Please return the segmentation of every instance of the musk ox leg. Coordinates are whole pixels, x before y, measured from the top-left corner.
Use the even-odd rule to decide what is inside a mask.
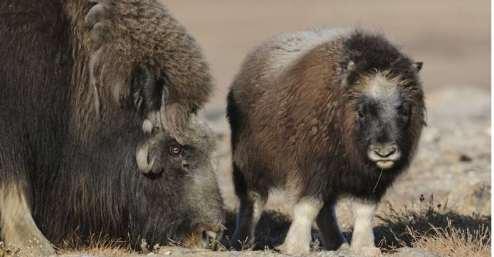
[[[294,207],[293,214],[293,220],[283,245],[279,246],[278,249],[289,254],[306,254],[310,252],[311,232],[312,224],[318,215],[323,205],[322,202],[316,199],[302,199],[297,202]]]
[[[321,233],[323,238],[323,242],[326,250],[349,250],[350,247],[347,241],[341,232],[338,223],[335,212],[335,203],[325,203],[317,217],[316,220],[317,225]]]
[[[254,246],[254,234],[256,226],[260,218],[265,204],[267,200],[267,195],[262,195],[254,192],[250,192],[244,197],[240,198],[240,207],[235,232],[231,241],[232,246],[239,250],[250,248]]]
[[[51,255],[55,255],[54,249],[50,243],[41,232],[36,225],[31,214],[31,210],[28,198],[27,199],[26,187],[20,183],[12,181],[13,182],[3,182],[0,188],[1,233],[3,239],[8,246],[19,248],[23,254],[39,256],[40,255],[46,256]]]
[[[256,226],[261,216],[263,208],[267,201],[268,197],[268,190],[258,190],[254,191],[248,188],[247,183],[243,174],[235,163],[233,166],[233,176],[235,188],[235,192],[240,201],[240,205],[235,232],[230,242],[231,246],[239,250],[254,247],[254,234]]]
[[[380,249],[375,247],[373,229],[373,220],[375,213],[377,203],[367,202],[354,202],[352,206],[355,220],[351,243],[351,249],[353,252],[365,254],[369,256],[377,256],[381,254]]]

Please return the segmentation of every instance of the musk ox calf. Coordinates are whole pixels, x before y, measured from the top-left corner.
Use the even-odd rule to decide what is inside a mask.
[[[355,223],[351,244],[352,251],[359,252],[376,253],[379,249],[375,248],[372,222],[377,203],[399,174],[407,168],[415,152],[425,120],[424,96],[418,74],[422,64],[413,61],[382,35],[362,30],[320,30],[298,32],[277,37],[263,44],[250,53],[234,81],[229,94],[227,113],[232,130],[233,172],[235,191],[240,200],[240,209],[235,233],[231,241],[238,246],[240,242],[253,244],[254,230],[271,189],[285,189],[296,202],[293,211],[293,221],[281,250],[292,254],[309,252],[311,224],[315,220],[322,235],[326,249],[331,250],[349,246],[338,227],[335,215],[335,203],[344,196],[356,200],[353,206]]]
[[[1,238],[7,245],[19,247],[23,252],[46,255],[55,253],[52,245],[74,237],[85,238],[94,234],[115,238],[128,239],[135,245],[145,238],[149,245],[166,244],[169,239],[180,241],[194,247],[203,247],[209,239],[221,236],[224,220],[223,204],[211,160],[215,148],[214,137],[209,128],[196,117],[196,113],[208,99],[212,86],[209,70],[198,45],[182,26],[155,0],[105,0],[97,1],[73,0],[53,1],[7,0],[0,3],[0,131],[0,222]]]

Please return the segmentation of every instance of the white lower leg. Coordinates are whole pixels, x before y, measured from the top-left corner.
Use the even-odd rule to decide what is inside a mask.
[[[19,186],[15,185],[9,185],[8,188],[2,187],[0,190],[0,201],[2,236],[8,246],[16,247],[21,249],[22,253],[26,254],[45,255],[53,255],[55,252],[52,246],[37,227],[31,215],[31,212],[27,202],[26,196]]]
[[[351,246],[352,251],[357,252],[364,252],[370,249],[375,249],[374,237],[373,230],[373,220],[377,204],[373,203],[353,202],[353,212],[355,220],[354,226],[354,230],[352,235]]]
[[[293,220],[283,245],[278,248],[290,254],[300,254],[309,253],[310,249],[311,235],[311,230],[312,224],[316,218],[322,206],[322,202],[314,199],[305,199],[296,203],[293,212]]]

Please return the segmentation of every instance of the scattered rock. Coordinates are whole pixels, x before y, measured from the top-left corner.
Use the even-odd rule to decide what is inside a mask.
[[[490,100],[490,93],[484,89],[473,87],[468,87],[466,86],[461,88],[444,88],[426,95],[426,102],[428,110],[432,110],[429,113],[433,116],[439,117],[443,120],[453,120],[460,121],[457,117],[468,117],[476,119],[490,119],[490,109],[491,105]]]
[[[397,253],[391,255],[391,256],[396,257],[441,257],[441,255],[421,249],[405,247],[404,248],[400,248]]]
[[[423,142],[428,143],[435,143],[439,141],[441,137],[440,132],[441,131],[437,128],[429,127],[425,127],[422,133],[421,138]]]
[[[460,213],[466,215],[472,215],[473,213],[483,215],[490,215],[491,209],[491,182],[480,182],[468,188],[458,189],[458,192],[453,192],[451,195],[451,199],[453,202],[453,208]]]
[[[460,162],[471,162],[472,160],[473,159],[469,156],[464,154],[461,154],[460,157]]]
[[[93,255],[85,254],[78,254],[76,255],[64,255],[62,256],[69,257],[93,257]]]

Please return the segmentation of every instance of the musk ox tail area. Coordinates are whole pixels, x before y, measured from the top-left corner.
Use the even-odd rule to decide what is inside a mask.
[[[231,130],[233,132],[231,135],[231,144],[232,152],[234,152],[236,147],[237,137],[237,132],[241,129],[243,125],[243,121],[242,116],[239,109],[238,108],[236,101],[232,93],[230,92],[227,97],[227,118],[228,118]]]
[[[363,29],[342,30],[316,29],[287,34],[275,37],[258,46],[248,55],[233,82],[228,97],[228,116],[232,132],[232,155],[235,190],[240,200],[240,211],[232,244],[238,248],[244,247],[239,242],[247,242],[250,246],[254,241],[254,230],[260,213],[270,191],[274,189],[282,189],[294,200],[293,221],[281,250],[293,254],[305,254],[309,252],[311,224],[316,221],[321,231],[326,249],[333,250],[351,247],[353,252],[361,252],[367,249],[379,253],[379,249],[375,248],[372,222],[377,205],[383,195],[396,179],[409,165],[415,154],[424,123],[425,111],[424,95],[419,74],[421,63],[415,62],[383,34]],[[355,200],[353,209],[356,215],[354,235],[350,246],[341,233],[334,212],[335,205],[342,197],[349,197]]]

